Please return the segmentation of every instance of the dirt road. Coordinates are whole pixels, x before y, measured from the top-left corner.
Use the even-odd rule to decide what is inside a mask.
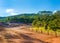
[[[12,28],[6,28],[6,31],[4,31],[0,32],[0,43],[51,43],[52,42],[51,38],[53,38],[51,36],[38,33],[30,31],[23,29],[18,28],[20,27],[16,27]]]

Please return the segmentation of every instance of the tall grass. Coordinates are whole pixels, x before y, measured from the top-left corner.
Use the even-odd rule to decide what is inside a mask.
[[[48,34],[49,31],[49,35],[55,36],[55,32],[54,31],[49,29],[47,30],[44,29],[44,27],[38,27],[40,28],[36,27],[34,27],[30,29],[32,31],[45,34]],[[60,37],[60,30],[57,30],[56,32],[58,37],[59,35]]]

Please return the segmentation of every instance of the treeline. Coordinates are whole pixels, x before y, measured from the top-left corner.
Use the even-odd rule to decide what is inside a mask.
[[[13,16],[4,17],[0,17],[0,22],[14,22],[27,23],[31,23],[36,19],[39,17],[41,16],[39,15],[43,15],[39,13],[41,12],[42,13],[44,13],[43,11],[39,11],[38,13],[34,14],[36,13],[26,14],[20,14]],[[51,11],[47,11],[47,12],[44,12],[46,13],[51,13]]]
[[[38,14],[19,14],[19,15],[15,15],[15,16],[9,16],[4,18],[3,17],[0,19],[0,22],[32,23],[34,19],[36,18],[36,16],[38,16]],[[2,18],[3,18],[3,19]]]

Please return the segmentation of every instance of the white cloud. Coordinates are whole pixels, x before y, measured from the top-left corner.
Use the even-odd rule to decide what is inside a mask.
[[[17,15],[19,13],[14,9],[6,9],[6,13],[10,14],[11,15]]]
[[[10,13],[14,12],[14,9],[6,9],[6,13]]]
[[[54,10],[56,11],[53,11],[54,14],[57,10]]]

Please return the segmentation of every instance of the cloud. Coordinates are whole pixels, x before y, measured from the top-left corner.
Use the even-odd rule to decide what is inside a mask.
[[[20,14],[14,9],[6,9],[6,13],[10,14],[11,15],[15,15]]]
[[[54,13],[58,11],[56,10],[54,11],[52,12]]]

